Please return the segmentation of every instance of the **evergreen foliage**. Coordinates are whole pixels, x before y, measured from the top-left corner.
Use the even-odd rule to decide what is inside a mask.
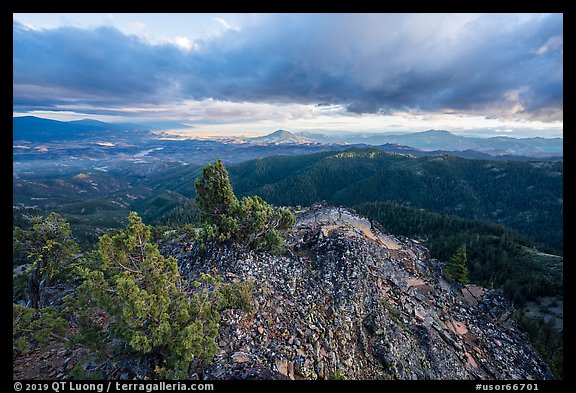
[[[559,295],[563,293],[562,277],[563,257],[534,251],[534,242],[509,229],[496,224],[477,220],[470,220],[448,215],[435,213],[387,202],[365,203],[356,207],[357,211],[379,222],[386,232],[398,235],[403,235],[423,241],[433,257],[440,260],[448,261],[460,245],[465,244],[470,281],[488,288],[501,287],[515,302],[520,307],[527,301],[534,300],[539,297]]]
[[[22,229],[16,226],[13,230],[13,248],[15,257],[20,259],[19,264],[23,262],[31,264],[28,274],[27,296],[29,305],[36,309],[42,307],[42,291],[52,281],[69,273],[71,267],[75,257],[79,251],[78,245],[73,238],[69,223],[57,213],[53,212],[46,217],[32,217],[32,227],[28,229]]]
[[[219,317],[217,309],[206,297],[196,292],[190,294],[186,281],[180,276],[175,258],[163,258],[156,245],[150,241],[150,227],[146,226],[135,212],[130,212],[128,227],[112,236],[107,233],[101,237],[99,247],[102,264],[99,270],[85,272],[86,280],[79,288],[79,303],[86,303],[88,316],[99,308],[114,318],[113,326],[109,328],[109,339],[115,338],[127,343],[132,350],[149,356],[157,366],[158,377],[187,378],[189,366],[193,360],[200,364],[210,361],[218,349],[214,341],[217,335]],[[213,284],[209,275],[204,275],[201,281],[197,283],[196,289]]]
[[[215,300],[219,311],[227,309],[240,309],[249,312],[254,311],[254,302],[253,298],[254,282],[252,281],[236,282],[224,284],[223,285],[219,279],[217,290],[215,296]]]
[[[370,147],[370,149],[352,149],[338,153],[328,152],[292,157],[277,156],[242,163],[229,168],[230,177],[237,196],[257,194],[271,204],[294,206],[298,204],[305,206],[324,200],[333,204],[351,207],[370,202],[391,202],[442,214],[456,215],[462,218],[490,221],[518,231],[549,247],[548,252],[561,252],[563,245],[563,163],[473,160],[444,155],[417,158],[409,155],[388,153]]]
[[[156,225],[164,225],[174,227],[182,227],[193,224],[200,224],[201,220],[199,210],[194,199],[189,199],[181,202],[165,214],[160,215],[152,220]]]
[[[515,316],[516,321],[519,323],[520,327],[528,333],[531,342],[534,347],[542,357],[545,362],[549,365],[552,372],[558,379],[563,379],[563,332],[559,332],[554,325],[555,323],[553,318],[546,322],[544,319],[537,319],[529,317],[518,311]]]
[[[232,240],[244,246],[257,250],[269,251],[273,253],[279,253],[283,251],[281,231],[291,228],[295,222],[295,217],[290,211],[284,208],[275,208],[267,203],[259,196],[246,196],[240,201],[236,198],[229,180],[228,173],[221,161],[217,160],[212,164],[207,164],[204,168],[202,177],[196,181],[196,202],[205,224],[200,232],[199,238],[203,241],[215,240],[221,243]]]
[[[447,263],[444,269],[444,275],[448,278],[457,282],[463,285],[467,284],[469,280],[468,277],[468,270],[466,266],[467,258],[466,252],[466,248],[465,244],[457,249],[455,253],[450,259]]]
[[[212,224],[221,225],[221,222],[230,216],[231,212],[237,209],[238,200],[234,194],[229,179],[228,173],[221,160],[219,159],[212,164],[207,164],[203,169],[202,178],[197,179],[195,183],[196,191],[196,202],[204,221]]]
[[[67,341],[68,339],[64,337],[69,327],[67,322],[58,312],[55,308],[51,307],[36,309],[27,307],[13,303],[13,342],[15,347],[22,351],[27,351],[36,345],[44,347],[49,343],[50,339],[56,339],[60,341]]]

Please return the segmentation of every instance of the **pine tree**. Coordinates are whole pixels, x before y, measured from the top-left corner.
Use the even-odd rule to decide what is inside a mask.
[[[264,250],[276,253],[282,252],[283,238],[279,232],[293,227],[296,218],[290,211],[284,208],[274,208],[259,196],[245,197],[239,202],[233,191],[227,172],[221,161],[217,160],[212,164],[208,164],[204,167],[202,178],[196,181],[196,201],[205,224],[200,233],[200,241],[215,240],[222,242],[233,240],[242,245],[257,250]]]
[[[189,293],[185,280],[180,276],[176,261],[173,257],[165,258],[161,255],[156,244],[150,241],[151,230],[149,226],[144,225],[137,213],[131,212],[129,216],[129,224],[126,229],[114,235],[106,234],[100,238],[99,248],[102,261],[101,269],[86,273],[87,279],[79,289],[81,302],[89,303],[89,306],[101,308],[114,318],[114,327],[107,330],[117,338],[128,344],[133,350],[149,355],[158,360],[158,369],[163,372],[159,376],[175,378],[187,377],[192,360],[202,363],[211,360],[217,350],[215,339],[217,335],[219,315],[216,307],[205,296]],[[205,284],[214,284],[209,275],[203,275],[202,281],[195,284],[197,289]]]
[[[446,277],[459,283],[463,285],[469,283],[468,274],[468,270],[466,266],[467,259],[466,248],[465,244],[458,248],[454,255],[449,260],[444,269],[444,273]]]
[[[45,287],[60,274],[64,274],[71,265],[79,251],[79,247],[72,235],[69,223],[57,213],[53,212],[47,217],[36,217],[32,218],[33,225],[31,229],[26,230],[16,227],[13,231],[13,247],[16,255],[21,255],[23,259],[31,264],[28,278],[27,294],[30,307],[37,309],[42,306],[42,292]]]
[[[229,178],[228,173],[221,160],[219,159],[212,164],[204,165],[202,178],[196,180],[195,184],[196,192],[196,202],[203,219],[211,224],[220,225],[223,216],[229,216],[231,211],[237,206],[238,200],[234,194]]]
[[[291,228],[295,222],[294,216],[286,209],[281,208],[275,209],[258,196],[243,198],[237,213],[238,220],[238,229],[236,237],[241,243],[249,245],[255,249],[277,252],[281,250],[283,239],[279,231]]]

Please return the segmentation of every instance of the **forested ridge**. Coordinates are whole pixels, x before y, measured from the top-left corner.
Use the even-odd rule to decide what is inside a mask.
[[[539,161],[532,162],[469,160],[446,155],[418,158],[403,154],[389,153],[374,149],[351,149],[340,153],[328,152],[297,156],[275,156],[228,166],[231,182],[238,196],[258,195],[276,205],[306,205],[323,200],[334,204],[352,207],[368,202],[393,202],[399,205],[470,219],[478,219],[503,225],[535,240],[539,248],[561,254],[563,243],[563,163]],[[165,163],[159,170],[150,172],[131,167],[106,173],[94,171],[72,175],[62,175],[47,179],[28,175],[14,180],[15,221],[22,226],[21,213],[28,214],[54,210],[64,215],[70,222],[73,230],[81,242],[97,240],[97,236],[110,227],[118,228],[125,224],[128,211],[135,210],[149,223],[190,221],[193,217],[185,206],[193,205],[195,195],[194,180],[201,174],[199,166]],[[37,206],[36,211],[28,206]]]
[[[231,184],[239,197],[257,195],[277,206],[305,206],[324,200],[330,203],[351,207],[380,223],[388,233],[422,239],[435,258],[447,261],[461,243],[468,246],[470,278],[484,285],[502,287],[519,304],[545,294],[558,294],[562,292],[563,210],[563,164],[543,162],[502,162],[464,159],[446,155],[420,158],[372,149],[351,149],[343,152],[329,152],[298,156],[276,156],[228,166]],[[152,190],[148,198],[134,200],[130,207],[141,215],[144,221],[167,228],[199,224],[200,216],[196,203],[194,180],[201,174],[198,167],[177,166],[149,177],[143,177],[134,192],[145,186]],[[96,199],[105,202],[105,194],[91,199],[88,205],[61,212],[67,219],[72,212],[71,229],[75,233],[77,220],[87,213],[91,216]],[[31,224],[15,213],[15,224],[22,227]],[[108,214],[104,223],[126,219]],[[82,222],[83,227],[97,225],[98,221],[91,223]]]
[[[437,213],[455,215],[460,217],[494,222],[516,230],[557,251],[562,251],[563,195],[563,163],[470,160],[447,155],[417,158],[407,155],[386,153],[375,149],[352,149],[344,152],[325,153],[296,157],[273,157],[247,162],[230,167],[231,181],[239,195],[257,194],[276,205],[307,205],[320,200],[352,207],[362,203],[388,201]]]

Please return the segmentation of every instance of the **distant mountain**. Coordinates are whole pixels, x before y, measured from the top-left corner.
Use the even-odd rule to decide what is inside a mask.
[[[13,117],[13,140],[27,140],[32,142],[68,139],[72,135],[85,132],[92,128],[90,125],[82,124],[71,124],[68,122],[64,122],[32,116],[25,116],[21,117]]]
[[[394,153],[409,154],[418,157],[427,155],[431,154],[429,152],[425,152],[419,149],[414,148],[410,146],[403,145],[390,143],[388,143],[383,145],[377,146],[378,149],[384,151]],[[363,146],[369,147],[366,145],[358,147],[365,147]]]
[[[390,144],[406,145],[424,151],[474,151],[488,154],[492,156],[513,155],[538,157],[555,156],[563,156],[563,138],[543,138],[539,137],[527,138],[498,137],[482,138],[457,135],[445,130],[429,130],[421,132],[401,134],[383,134],[351,133],[347,135],[330,136],[312,133],[306,133],[298,134],[323,143],[339,143],[363,144],[376,146]]]
[[[309,138],[302,136],[296,135],[288,131],[284,130],[278,130],[270,134],[260,137],[250,138],[249,141],[253,143],[270,144],[292,144],[309,143],[313,141]]]
[[[265,145],[275,146],[280,145],[324,146],[329,150],[338,145],[346,144],[376,146],[381,150],[407,153],[417,156],[428,155],[425,153],[447,153],[467,158],[486,159],[501,159],[526,160],[543,158],[557,160],[563,156],[563,138],[527,138],[495,137],[485,138],[461,136],[444,130],[431,130],[413,133],[398,134],[346,133],[323,134],[312,132],[294,133],[281,129],[267,135],[253,138],[241,138],[242,141],[261,147]],[[146,124],[120,123],[108,123],[92,119],[85,119],[65,122],[31,116],[13,117],[13,140],[18,141],[26,141],[34,143],[41,143],[61,141],[90,141],[97,138],[116,139],[133,142],[135,138],[147,136],[149,130],[175,129],[189,128],[189,126],[175,122],[150,122]]]
[[[91,127],[105,127],[110,125],[104,122],[92,119],[87,118],[85,119],[77,120],[66,122],[69,124],[76,124],[83,125]]]
[[[86,119],[70,121],[66,122],[32,116],[23,116],[21,117],[13,117],[13,140],[25,140],[31,142],[44,142],[85,139],[89,138],[119,136],[119,132],[142,132],[147,131],[151,128],[142,125],[126,123],[108,123],[92,119]]]
[[[336,143],[340,141],[342,139],[335,135],[329,135],[311,132],[309,132],[303,131],[305,132],[300,132],[296,134],[297,136],[305,138],[312,141],[315,141],[323,143]]]
[[[523,155],[547,153],[562,153],[563,147],[563,138],[527,138],[497,137],[483,138],[462,136],[453,134],[447,131],[439,130],[430,130],[425,132],[393,136],[387,138],[394,143],[401,143],[424,150],[474,150],[487,153],[493,155],[512,154],[517,155]]]

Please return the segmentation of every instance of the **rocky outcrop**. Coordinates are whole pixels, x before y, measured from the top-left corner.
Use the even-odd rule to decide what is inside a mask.
[[[218,344],[220,352],[200,377],[210,379],[548,379],[552,376],[547,367],[529,345],[527,336],[516,327],[511,317],[513,307],[500,290],[487,290],[474,285],[462,287],[446,282],[441,275],[442,263],[430,257],[428,250],[417,241],[383,233],[376,224],[348,209],[322,205],[316,205],[297,214],[296,226],[287,236],[288,252],[282,256],[246,251],[232,245],[209,247],[206,253],[200,254],[194,245],[175,241],[163,246],[163,253],[177,257],[183,275],[194,280],[200,273],[217,273],[229,280],[254,280],[255,311],[225,310],[221,316]]]

